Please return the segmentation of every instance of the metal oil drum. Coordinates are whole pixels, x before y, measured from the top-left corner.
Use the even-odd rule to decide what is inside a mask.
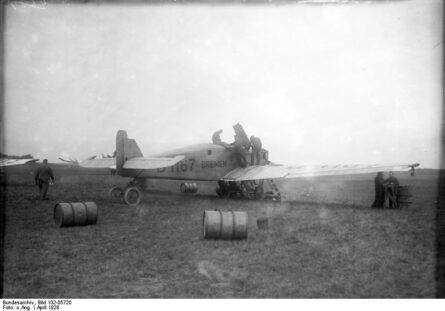
[[[412,190],[410,186],[399,186],[397,189],[397,203],[399,207],[402,207],[407,206],[410,204],[412,204]]]
[[[203,216],[203,235],[204,239],[213,239],[234,240],[247,239],[247,232],[248,216],[247,212],[240,212],[235,211],[223,212],[218,210],[216,211],[204,211]]]
[[[54,210],[54,221],[58,227],[79,226],[92,225],[97,223],[98,215],[98,208],[94,202],[73,202],[69,203],[59,203],[55,205]]]

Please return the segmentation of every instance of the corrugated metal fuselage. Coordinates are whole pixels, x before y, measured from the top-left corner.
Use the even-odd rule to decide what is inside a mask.
[[[170,167],[155,169],[122,169],[120,175],[124,177],[130,177],[144,179],[164,179],[187,180],[203,180],[212,181],[219,180],[229,172],[238,167],[237,163],[236,154],[232,151],[219,145],[211,144],[199,144],[159,154],[152,156],[165,157],[172,157],[180,155],[185,155],[184,159],[176,164]]]

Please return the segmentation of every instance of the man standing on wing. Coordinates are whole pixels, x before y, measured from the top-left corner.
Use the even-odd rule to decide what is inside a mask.
[[[220,145],[226,148],[227,149],[231,149],[231,145],[222,141],[220,137],[220,136],[223,131],[224,130],[220,129],[219,130],[215,132],[212,136],[212,143],[215,144]]]
[[[251,165],[259,165],[260,163],[260,152],[262,148],[262,144],[260,138],[253,136],[250,137],[251,155]]]

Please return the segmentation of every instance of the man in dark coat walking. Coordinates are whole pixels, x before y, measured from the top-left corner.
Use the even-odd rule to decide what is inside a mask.
[[[384,198],[385,200],[385,179],[383,173],[384,172],[378,172],[374,180],[375,186],[375,199],[371,207],[379,208],[383,208]]]
[[[48,200],[47,196],[46,195],[47,193],[50,180],[54,183],[54,175],[52,170],[48,165],[48,160],[44,158],[43,163],[40,167],[39,166],[35,173],[35,182],[37,186],[38,184],[39,190],[39,199],[42,200]]]

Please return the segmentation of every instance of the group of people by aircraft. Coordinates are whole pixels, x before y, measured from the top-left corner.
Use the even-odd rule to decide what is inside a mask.
[[[230,150],[233,150],[238,156],[238,162],[241,167],[245,167],[247,164],[246,156],[247,156],[250,149],[250,165],[260,165],[260,152],[262,149],[262,143],[259,137],[251,136],[248,145],[243,144],[241,137],[237,133],[234,137],[234,142],[230,144],[222,141],[220,136],[224,130],[220,129],[212,134],[212,144],[220,145]]]
[[[386,195],[384,191],[388,191],[393,197],[396,197],[398,192],[399,182],[397,178],[395,177],[393,172],[389,172],[389,177],[385,179],[384,173],[379,171],[374,179],[375,189],[375,199],[371,207],[378,208],[383,208]],[[35,183],[39,189],[39,200],[48,200],[47,193],[49,185],[55,182],[54,174],[46,159],[44,159],[42,164],[37,169],[34,174],[35,178]],[[235,148],[241,145],[236,142],[236,139],[234,143],[230,144],[225,143],[220,140],[219,136],[222,130],[218,130],[213,136],[213,143],[221,145],[227,148]],[[252,149],[255,150],[260,146],[261,148],[261,142],[259,138],[256,142],[253,135],[250,140]],[[391,200],[389,200],[389,208],[393,207],[395,203]],[[251,165],[255,164],[253,155],[251,161]],[[258,140],[260,143],[259,145],[257,144]]]
[[[389,191],[388,192],[391,196],[396,199],[398,191],[399,183],[398,179],[394,176],[393,172],[389,172],[389,176],[386,180],[383,172],[378,172],[374,180],[375,188],[375,199],[371,207],[378,208],[383,208],[385,200],[385,191]],[[395,204],[394,200],[389,200],[389,208],[392,208]]]

